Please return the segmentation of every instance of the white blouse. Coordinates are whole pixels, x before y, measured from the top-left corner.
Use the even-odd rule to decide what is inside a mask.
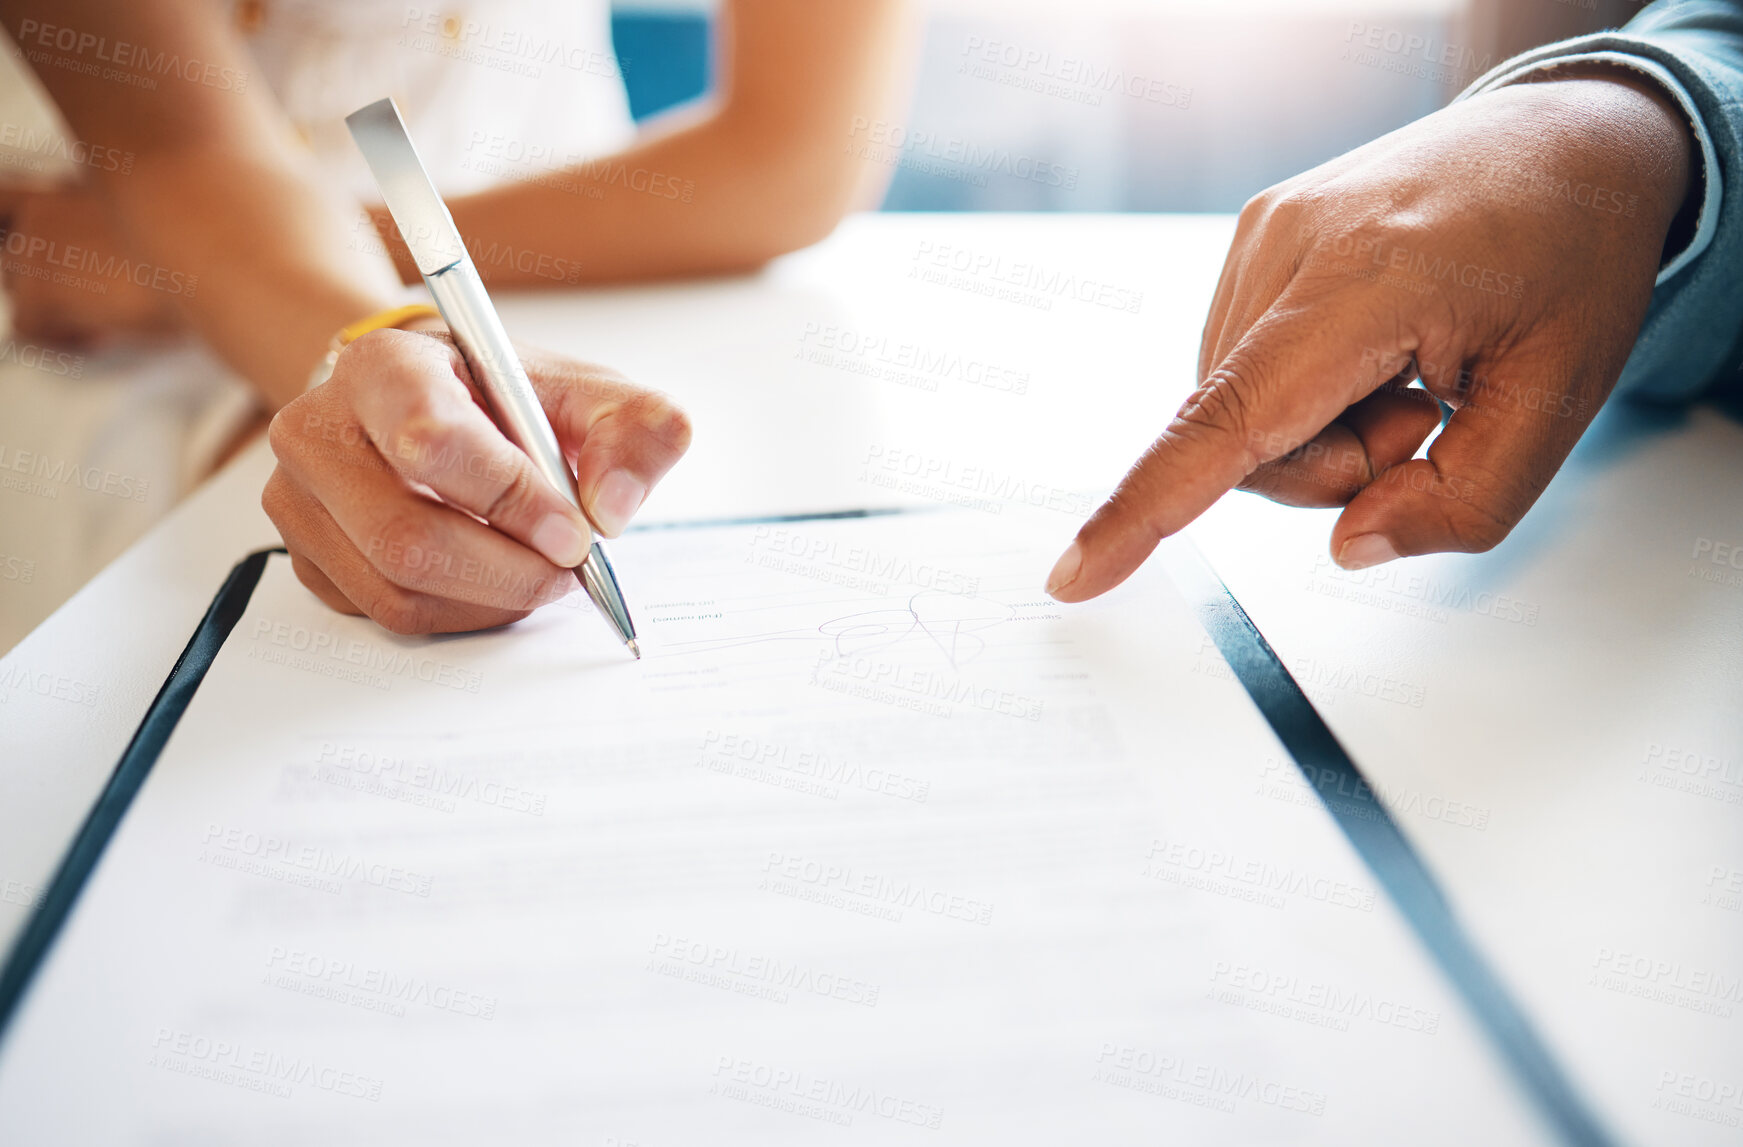
[[[238,24],[264,79],[324,166],[345,175],[358,198],[379,198],[342,121],[352,111],[385,95],[394,97],[439,188],[449,194],[473,191],[501,180],[503,171],[528,169],[552,156],[563,165],[624,148],[635,133],[612,44],[608,0],[477,0],[469,4],[409,4],[404,0],[243,0],[235,5]],[[504,169],[503,156],[517,157]]]

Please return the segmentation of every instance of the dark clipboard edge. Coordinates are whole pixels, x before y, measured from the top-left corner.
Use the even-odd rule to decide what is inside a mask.
[[[1340,794],[1376,792],[1242,606],[1191,541],[1179,535],[1165,544],[1161,556],[1175,585],[1316,796],[1452,986],[1546,1124],[1567,1147],[1616,1147],[1617,1142],[1582,1096],[1458,918],[1433,873],[1383,802],[1375,796],[1351,800]]]
[[[254,552],[233,567],[146,712],[95,803],[0,968],[0,1039],[4,1036],[35,975],[71,913],[114,832],[149,773],[232,629],[245,612],[270,556],[288,552],[275,547]]]

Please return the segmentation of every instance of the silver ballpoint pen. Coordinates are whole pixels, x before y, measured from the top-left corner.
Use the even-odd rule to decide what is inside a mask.
[[[392,99],[382,99],[347,116],[350,132],[373,173],[386,206],[472,374],[487,397],[498,426],[532,461],[538,472],[583,514],[576,478],[567,465],[561,447],[447,209],[423,167]],[[635,630],[605,550],[595,536],[577,573],[591,600],[638,660],[641,656]]]

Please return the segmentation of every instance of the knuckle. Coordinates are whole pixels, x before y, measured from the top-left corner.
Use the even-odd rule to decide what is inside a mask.
[[[1448,515],[1447,526],[1450,538],[1458,552],[1483,553],[1491,550],[1506,538],[1511,531],[1513,519],[1482,503],[1463,503],[1457,511]]]
[[[401,332],[384,328],[366,332],[342,348],[335,363],[334,376],[344,375],[348,379],[357,374],[372,374],[379,370],[392,356]]]
[[[1238,215],[1238,227],[1243,233],[1261,226],[1270,213],[1276,194],[1276,188],[1259,192],[1246,201]]]
[[[635,390],[623,395],[614,405],[614,413],[620,416],[631,418],[637,421],[650,424],[659,419],[667,403],[663,395],[651,391]]]
[[[426,394],[414,393],[398,418],[376,446],[415,477],[434,476],[463,462],[455,438],[454,428],[437,411],[434,404]]]
[[[315,566],[296,549],[291,549],[290,558],[292,569],[301,584],[308,589],[319,594],[322,588],[321,580],[315,572]]]
[[[499,611],[532,611],[554,600],[551,595],[559,575],[566,573],[542,561],[522,561],[509,560],[502,564],[484,561],[462,563],[455,572],[461,584],[455,586],[454,599],[469,602],[476,606]]]
[[[671,402],[664,402],[662,420],[658,428],[661,438],[681,453],[687,450],[692,442],[694,426],[689,414],[682,408]]]
[[[1453,518],[1449,524],[1450,539],[1456,552],[1479,554],[1493,549],[1506,535],[1506,529],[1494,526],[1487,517],[1459,515]]]
[[[531,610],[484,607],[470,607],[443,611],[434,617],[430,632],[479,632],[504,628],[532,616]]]
[[[530,518],[540,509],[543,481],[536,478],[530,465],[516,461],[509,464],[502,476],[505,480],[481,514],[486,521],[497,524]]]
[[[381,521],[363,548],[365,558],[385,577],[398,585],[409,586],[415,584],[439,550],[430,530],[412,514],[393,514]]]
[[[566,595],[566,590],[559,595],[557,588],[566,572],[554,566],[547,566],[546,570],[531,576],[518,577],[512,580],[509,592],[496,604],[497,608],[513,612],[529,613]]]
[[[383,628],[399,636],[412,636],[430,632],[434,625],[433,611],[426,599],[420,599],[394,587],[384,587],[363,606],[365,614]]]
[[[1271,450],[1267,437],[1250,429],[1253,414],[1250,386],[1242,376],[1227,368],[1219,368],[1186,400],[1165,435],[1200,443],[1223,446],[1232,443],[1242,452],[1244,473],[1251,473],[1265,459],[1262,455],[1277,456],[1286,450]]]
[[[1434,232],[1427,225],[1396,214],[1370,215],[1331,227],[1307,226],[1307,221],[1317,210],[1319,198],[1303,192],[1292,196],[1277,212],[1313,237],[1309,245],[1312,257],[1303,268],[1340,280],[1355,279],[1370,285],[1377,283],[1409,287],[1412,294],[1425,294],[1420,288],[1433,286],[1432,274],[1425,280],[1420,272],[1425,265],[1420,256],[1434,248]]]
[[[1274,462],[1261,464],[1242,478],[1234,488],[1276,501],[1275,495],[1285,486],[1286,481],[1281,464]]]
[[[1117,487],[1090,519],[1090,525],[1104,527],[1111,523],[1123,522],[1140,528],[1147,541],[1158,542],[1165,536],[1166,531],[1158,512],[1157,500],[1138,482],[1129,479]],[[1153,445],[1139,464],[1139,469],[1158,447]]]
[[[296,421],[301,415],[298,411],[299,401],[293,401],[278,411],[269,422],[267,435],[269,446],[276,458],[282,462],[294,448],[297,436]]]
[[[1300,223],[1313,216],[1328,197],[1322,191],[1295,180],[1273,188],[1270,217],[1280,222],[1290,224]]]
[[[342,614],[356,616],[363,612],[320,569],[313,560],[294,547],[290,547],[290,559],[293,571],[302,585],[329,607]]]
[[[662,441],[681,451],[687,448],[694,428],[688,415],[663,393],[638,390],[610,409],[609,415],[613,420],[643,428]]]
[[[1239,228],[1244,234],[1280,226],[1285,228],[1299,224],[1307,217],[1318,201],[1318,196],[1289,182],[1284,182],[1268,188],[1255,195],[1244,204],[1238,219]]]
[[[563,359],[544,359],[534,369],[535,384],[541,388],[554,420],[560,426],[580,426],[599,421],[650,392],[636,386],[620,373],[605,367]]]
[[[350,466],[381,465],[370,450],[367,434],[347,406],[323,387],[298,398],[279,410],[268,423],[267,436],[270,449],[281,464],[294,473],[309,475],[317,464],[335,463]]]
[[[261,507],[271,521],[282,530],[282,519],[288,515],[290,506],[289,481],[281,467],[276,467],[264,486],[261,495]]]
[[[566,375],[572,384],[567,389],[572,393],[591,398],[598,402],[623,404],[648,393],[635,385],[625,376],[611,368],[590,364],[570,366]]]

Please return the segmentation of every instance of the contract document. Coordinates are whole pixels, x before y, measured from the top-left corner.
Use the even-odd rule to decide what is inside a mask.
[[[984,512],[946,512],[644,531],[617,542],[613,556],[641,630],[645,660],[631,661],[579,592],[505,630],[437,639],[399,638],[323,607],[276,556],[113,837],[0,1044],[0,1142],[167,1145],[390,1144],[1181,1144],[1536,1143],[1544,1135],[1467,1014],[1319,804],[1157,561],[1101,601],[1063,608],[1040,591],[1059,533]]]

